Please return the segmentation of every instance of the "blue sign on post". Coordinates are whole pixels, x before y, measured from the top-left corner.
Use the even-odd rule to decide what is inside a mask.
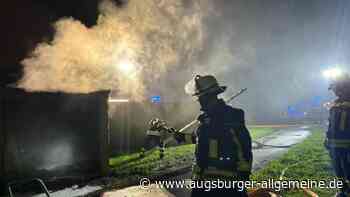
[[[161,101],[161,96],[157,95],[159,96],[152,96],[151,98],[151,102],[154,103],[160,103]]]
[[[298,106],[288,106],[288,109],[287,114],[289,118],[303,118],[305,116],[304,112],[300,111],[300,109],[298,109]]]

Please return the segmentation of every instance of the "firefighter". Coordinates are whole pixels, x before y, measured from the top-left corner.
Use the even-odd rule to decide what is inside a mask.
[[[338,197],[350,197],[350,78],[347,74],[343,74],[335,79],[330,85],[329,90],[333,91],[337,98],[334,102],[330,109],[329,122],[329,126],[327,131],[326,136],[325,144],[329,151],[332,161],[333,166],[335,170],[336,175],[343,183],[343,187],[340,192],[335,195]]]
[[[146,131],[146,141],[145,146],[146,150],[148,150],[155,147],[161,147],[161,131],[159,128],[160,124],[160,120],[158,119],[153,119],[155,120],[151,120],[149,124],[150,125],[150,129]]]
[[[186,136],[182,133],[175,133],[175,137],[179,142],[182,141],[192,139],[192,142],[196,144],[195,153],[195,157],[192,172],[192,180],[199,181],[221,180],[226,181],[240,180],[244,181],[248,180],[251,173],[252,162],[251,139],[249,132],[245,126],[244,111],[241,109],[234,108],[226,104],[223,100],[218,98],[218,95],[222,93],[226,90],[226,86],[220,86],[215,78],[211,75],[203,76],[198,75],[187,84],[185,88],[187,93],[192,95],[200,104],[202,113],[197,117],[200,124],[196,131],[190,136]],[[211,196],[218,194],[221,196],[247,196],[246,190],[241,191],[237,188],[211,189],[209,192],[207,188],[196,188],[192,190],[192,197],[201,196]]]

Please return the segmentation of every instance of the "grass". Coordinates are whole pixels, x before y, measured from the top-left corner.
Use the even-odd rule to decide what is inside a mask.
[[[258,139],[265,136],[272,134],[272,133],[277,130],[275,128],[267,127],[248,127],[248,129],[250,132],[251,138],[254,140]]]
[[[319,128],[313,128],[310,136],[301,143],[288,150],[281,158],[269,162],[266,167],[253,173],[250,179],[259,181],[271,179],[279,180],[281,172],[287,168],[283,177],[283,180],[326,180],[330,181],[335,179],[335,176],[333,175],[327,150],[323,146],[324,135],[322,130]],[[122,178],[130,178],[149,176],[162,173],[186,166],[190,165],[193,159],[194,145],[191,144],[174,147],[166,148],[164,159],[159,160],[159,150],[154,150],[145,155],[144,157],[140,158],[140,153],[136,153],[115,157],[110,159],[110,165],[113,169],[115,176]],[[254,128],[249,128],[253,140],[273,133],[276,129],[270,128],[253,127]],[[333,196],[336,191],[333,189],[328,189],[312,188],[312,191],[316,193],[321,197],[326,197]],[[304,196],[302,191],[295,190],[281,191],[282,196],[291,197],[297,197]]]
[[[258,181],[270,179],[279,179],[281,173],[287,166],[291,166],[285,171],[284,180],[332,180],[335,178],[332,172],[330,164],[330,159],[326,150],[323,145],[324,135],[322,130],[318,128],[314,128],[311,135],[303,142],[293,147],[285,154],[279,159],[272,161],[264,168],[254,173],[251,178]],[[325,189],[313,188],[312,190],[322,197],[322,196],[326,197],[331,196],[335,193],[335,189]],[[283,192],[283,196],[291,197],[304,196],[301,191],[292,190]]]
[[[166,172],[173,171],[178,168],[182,168],[191,165],[194,155],[194,146],[195,145],[191,144],[174,147],[170,147],[165,150],[164,158],[161,161],[159,158],[160,153],[159,150],[153,150],[148,152],[142,157],[140,157],[141,153],[140,152],[131,154],[121,155],[116,157],[110,158],[109,163],[113,171],[113,173],[116,177],[135,176],[149,176]],[[273,133],[276,129],[268,127],[260,127],[256,128],[254,127],[249,129],[250,132],[253,140]]]
[[[173,169],[176,167],[180,167],[185,166],[191,163],[193,156],[194,149],[194,145],[190,144],[191,145],[184,145],[177,147],[170,147],[165,150],[163,159],[161,161],[158,154],[160,154],[159,150],[153,150],[147,153],[144,157],[140,157],[140,153],[135,153],[110,159],[110,164],[113,168],[114,174],[118,176],[148,176],[168,171]]]

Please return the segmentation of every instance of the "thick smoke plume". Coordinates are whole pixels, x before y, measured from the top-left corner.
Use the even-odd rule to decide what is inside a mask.
[[[105,0],[100,5],[100,15],[96,25],[90,28],[86,27],[80,22],[71,18],[64,18],[58,21],[54,25],[56,32],[52,42],[39,44],[29,57],[23,60],[24,70],[24,75],[17,85],[29,91],[45,91],[79,93],[87,93],[102,90],[116,90],[122,94],[127,94],[137,99],[142,98],[147,83],[155,79],[172,67],[182,64],[190,64],[195,61],[200,50],[205,36],[203,32],[203,21],[212,6],[205,0],[188,1],[176,0],[130,0],[125,5],[118,7],[109,0]]]

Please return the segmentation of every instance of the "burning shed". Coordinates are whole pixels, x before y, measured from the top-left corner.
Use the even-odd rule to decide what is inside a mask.
[[[107,110],[108,106],[107,102],[108,92],[98,92],[87,94],[39,93],[27,93],[19,89],[7,88],[1,88],[0,121],[0,178],[2,183],[15,180],[19,180],[27,178],[41,178],[47,181],[53,180],[57,181],[61,179],[85,179],[105,174],[108,170],[108,153],[107,149],[108,137],[108,132],[107,128],[108,119]]]

